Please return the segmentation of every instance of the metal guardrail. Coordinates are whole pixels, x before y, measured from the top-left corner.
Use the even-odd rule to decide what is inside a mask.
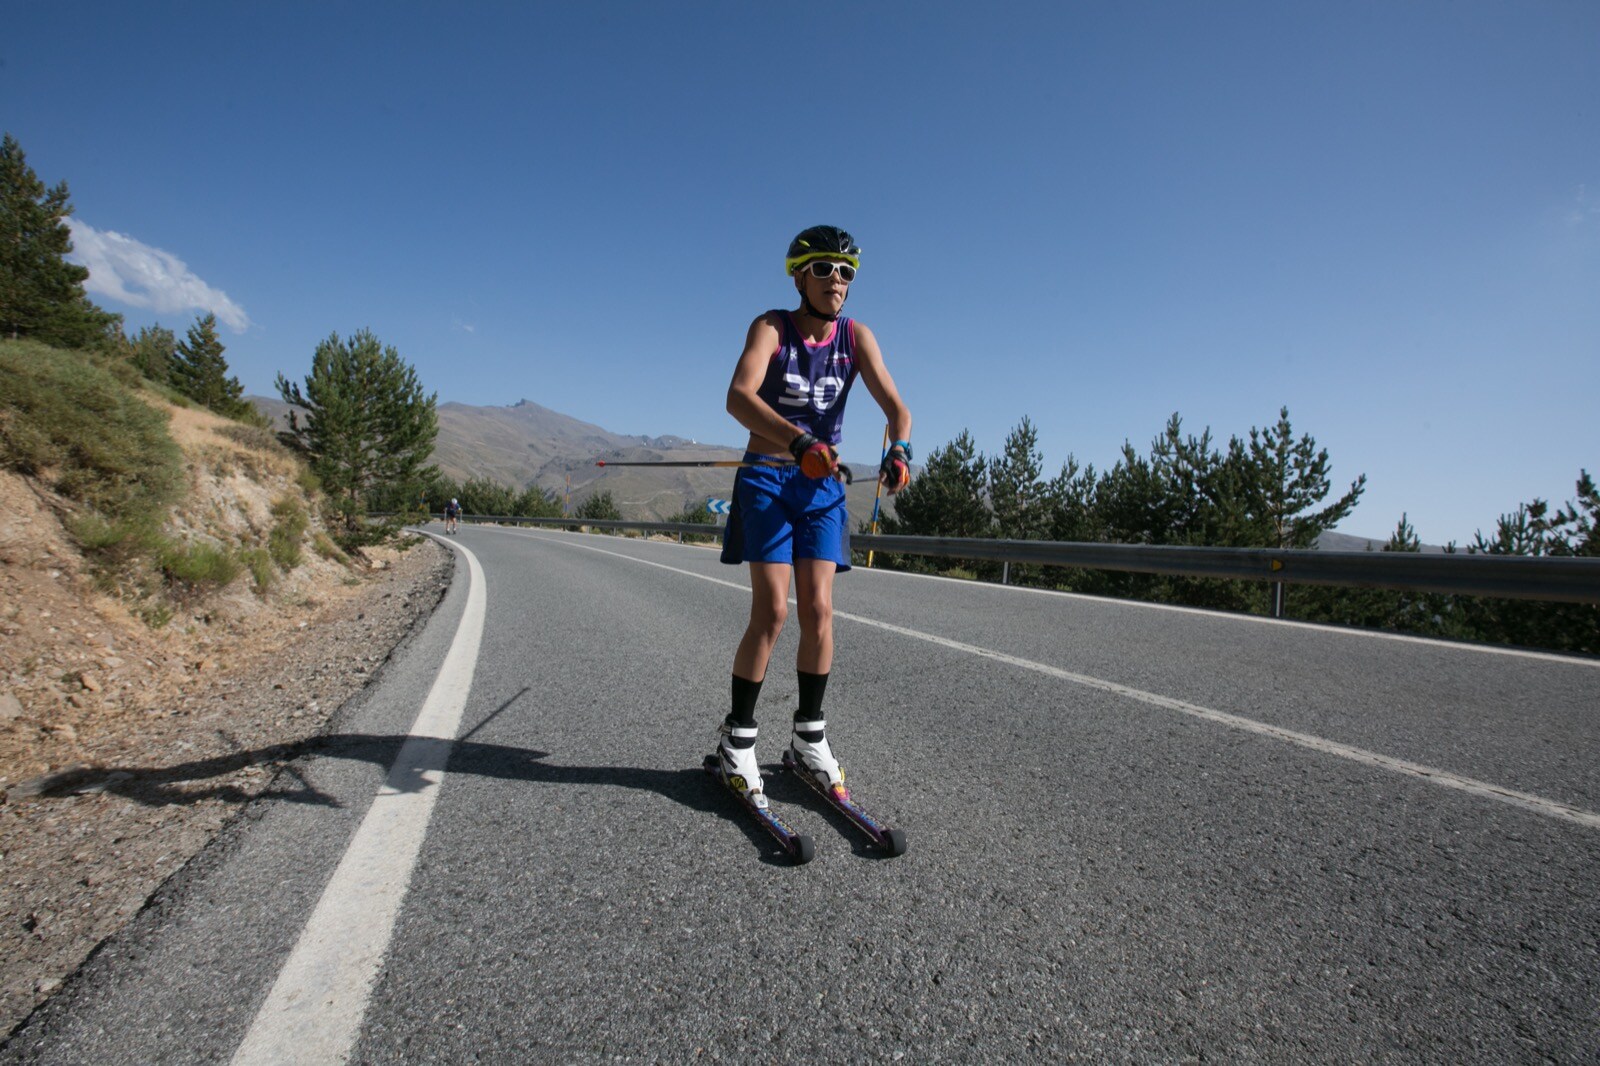
[[[853,536],[852,543],[878,551],[1190,577],[1261,581],[1276,583],[1400,589],[1437,593],[1600,604],[1600,559],[1497,556],[1486,555],[1221,548],[891,536]]]
[[[1600,604],[1600,558],[1534,557],[1455,553],[1347,552],[1295,549],[1221,548],[851,534],[852,550],[1189,577],[1365,588],[1382,588],[1511,599]],[[474,522],[719,536],[722,527],[704,524],[473,515],[462,519]]]

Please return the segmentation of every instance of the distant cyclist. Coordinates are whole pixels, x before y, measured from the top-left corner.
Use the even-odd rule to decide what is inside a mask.
[[[461,508],[456,498],[452,498],[444,508],[445,530],[446,534],[454,534],[458,532],[459,519]]]

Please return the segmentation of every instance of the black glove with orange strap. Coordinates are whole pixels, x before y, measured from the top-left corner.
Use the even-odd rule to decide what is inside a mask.
[[[886,454],[880,466],[879,477],[887,493],[893,495],[905,488],[910,478],[911,447],[909,441],[895,441]]]
[[[820,441],[810,433],[802,433],[790,443],[789,450],[796,460],[803,474],[808,478],[821,479],[832,476],[838,471],[838,452],[830,445]]]

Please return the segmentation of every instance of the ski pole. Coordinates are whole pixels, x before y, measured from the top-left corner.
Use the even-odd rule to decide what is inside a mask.
[[[646,461],[612,461],[600,460],[595,463],[600,467],[667,467],[712,468],[789,467],[797,465],[794,460],[773,460],[756,461],[712,460]],[[853,473],[847,465],[839,463],[836,475],[847,484],[853,484]]]
[[[876,535],[878,531],[879,508],[883,484],[880,476],[876,486],[873,511],[870,529],[871,534]],[[887,455],[889,447],[891,427],[886,424],[884,435],[880,464]],[[866,566],[872,569],[875,552],[869,549]]]
[[[779,467],[796,465],[793,460],[774,460],[767,461],[699,460],[661,461],[597,461],[596,465],[600,467],[615,466],[643,467],[648,466],[714,468]]]

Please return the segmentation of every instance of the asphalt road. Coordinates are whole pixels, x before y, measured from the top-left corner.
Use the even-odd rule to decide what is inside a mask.
[[[413,770],[397,790],[432,803],[426,831],[398,881],[380,888],[397,913],[381,964],[353,995],[280,987],[291,951],[327,954],[328,934],[302,937],[342,857],[384,804],[375,800],[470,608],[465,562],[441,608],[358,702],[341,710],[335,733],[184,872],[0,1052],[19,1062],[228,1062],[263,1031],[276,995],[304,1016],[343,1011],[352,1034],[343,1048],[290,1038],[297,1062],[347,1054],[353,1062],[1008,1061],[1595,1062],[1600,1050],[1600,664],[859,570],[837,581],[837,656],[827,701],[830,738],[859,800],[910,838],[906,856],[884,859],[792,780],[768,778],[775,806],[818,842],[815,862],[795,868],[699,767],[727,702],[729,663],[746,614],[745,574],[704,549],[607,537],[469,527],[451,542],[475,555],[487,580],[481,642],[442,784]],[[792,623],[761,695],[762,762],[777,761],[795,696]],[[357,897],[342,932],[384,925],[381,907]]]

